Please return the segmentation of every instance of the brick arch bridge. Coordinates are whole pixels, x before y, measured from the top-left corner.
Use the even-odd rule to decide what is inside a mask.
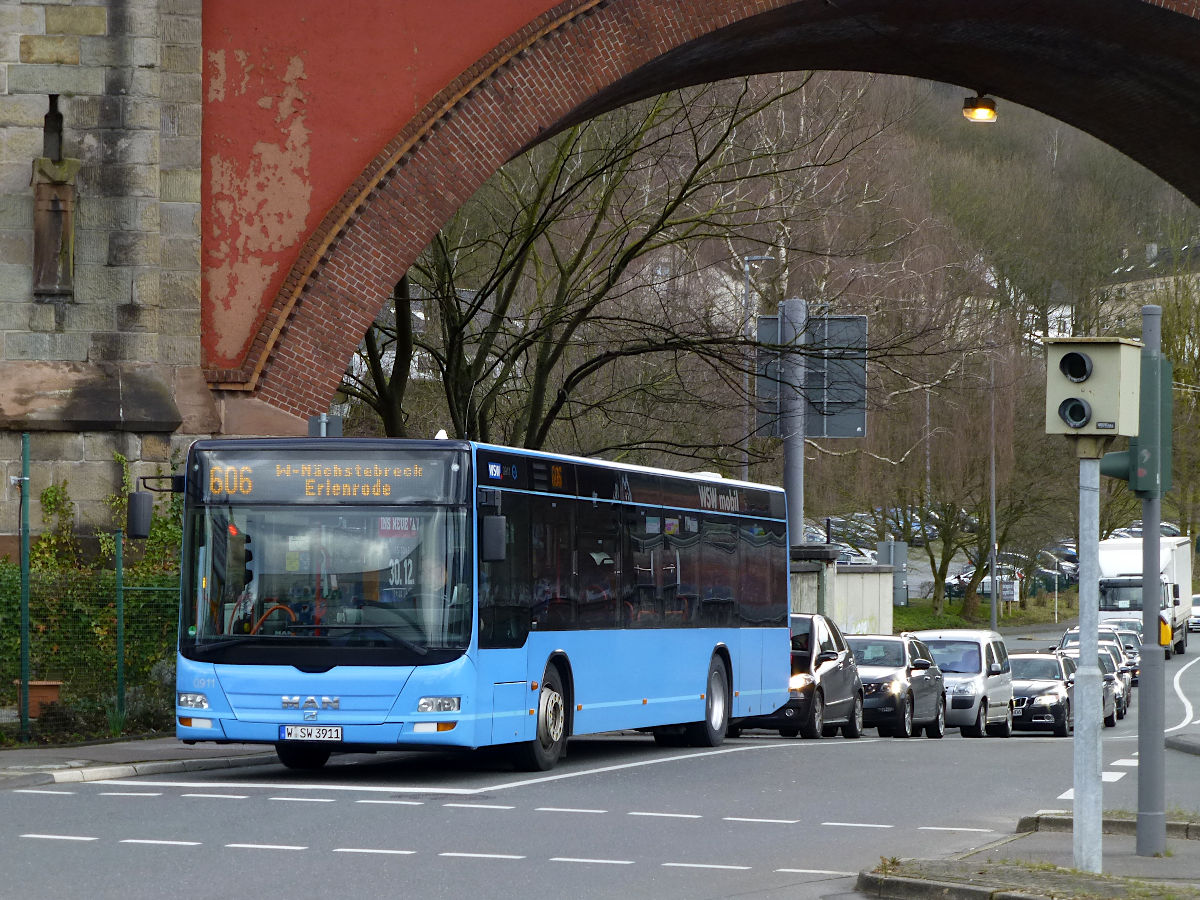
[[[458,207],[512,155],[567,124],[664,90],[739,75],[799,69],[854,70],[913,76],[961,85],[1044,112],[1110,143],[1200,203],[1200,172],[1194,149],[1200,142],[1200,4],[1197,0],[1090,0],[1086,3],[994,0],[569,0],[448,0],[439,4],[318,4],[296,23],[283,24],[275,4],[212,3],[204,9],[204,355],[206,376],[217,395],[273,410],[275,429],[327,408],[347,361],[403,272]]]

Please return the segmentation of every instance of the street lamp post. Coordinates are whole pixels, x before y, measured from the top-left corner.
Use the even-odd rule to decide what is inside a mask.
[[[741,481],[749,481],[749,462],[750,454],[749,441],[752,429],[749,349],[744,362],[743,385],[745,399],[744,414],[744,430],[746,443],[743,451],[740,472]],[[751,255],[743,257],[744,279],[744,287],[742,305],[742,330],[744,338],[748,341],[753,339],[750,328],[751,324],[750,303],[750,266],[754,262],[774,261],[775,257],[768,255]]]
[[[1058,591],[1060,567],[1060,561],[1058,557],[1042,549],[1039,553],[1054,561],[1054,621],[1057,625],[1059,620],[1058,609]]]

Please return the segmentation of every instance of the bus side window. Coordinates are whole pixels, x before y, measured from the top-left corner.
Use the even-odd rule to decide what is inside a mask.
[[[529,510],[522,504],[512,503],[505,508],[505,557],[502,561],[480,562],[479,642],[481,647],[519,647],[523,645],[529,632],[531,619],[530,603],[531,597],[527,574],[529,569],[530,551]]]

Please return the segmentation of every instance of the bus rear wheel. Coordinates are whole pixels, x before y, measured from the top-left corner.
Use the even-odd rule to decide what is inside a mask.
[[[706,747],[715,747],[721,744],[725,736],[730,716],[729,683],[725,661],[721,656],[714,654],[708,667],[705,697],[705,717],[703,721],[688,724],[685,728],[685,733],[688,743],[693,746]]]
[[[282,743],[277,743],[275,747],[278,758],[286,768],[298,770],[316,770],[322,768],[329,759],[331,751],[328,747],[310,744]]]
[[[536,732],[533,740],[517,745],[514,751],[514,762],[519,769],[527,771],[545,771],[554,767],[562,755],[566,744],[566,710],[563,678],[558,667],[552,664],[546,668],[540,685],[536,715]]]

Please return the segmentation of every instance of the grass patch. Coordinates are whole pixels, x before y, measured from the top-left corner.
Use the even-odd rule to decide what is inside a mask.
[[[912,597],[908,606],[893,608],[893,633],[930,629],[961,628],[976,628],[990,624],[990,600],[985,596],[981,596],[977,614],[969,618],[962,615],[963,600],[959,598],[946,598],[941,615],[934,612],[932,598]],[[1000,626],[1022,626],[1055,623],[1054,596],[1043,594],[1027,598],[1025,609],[1013,604],[1002,605],[999,620]],[[1078,614],[1077,590],[1059,592],[1057,614],[1059,624],[1073,618]]]

